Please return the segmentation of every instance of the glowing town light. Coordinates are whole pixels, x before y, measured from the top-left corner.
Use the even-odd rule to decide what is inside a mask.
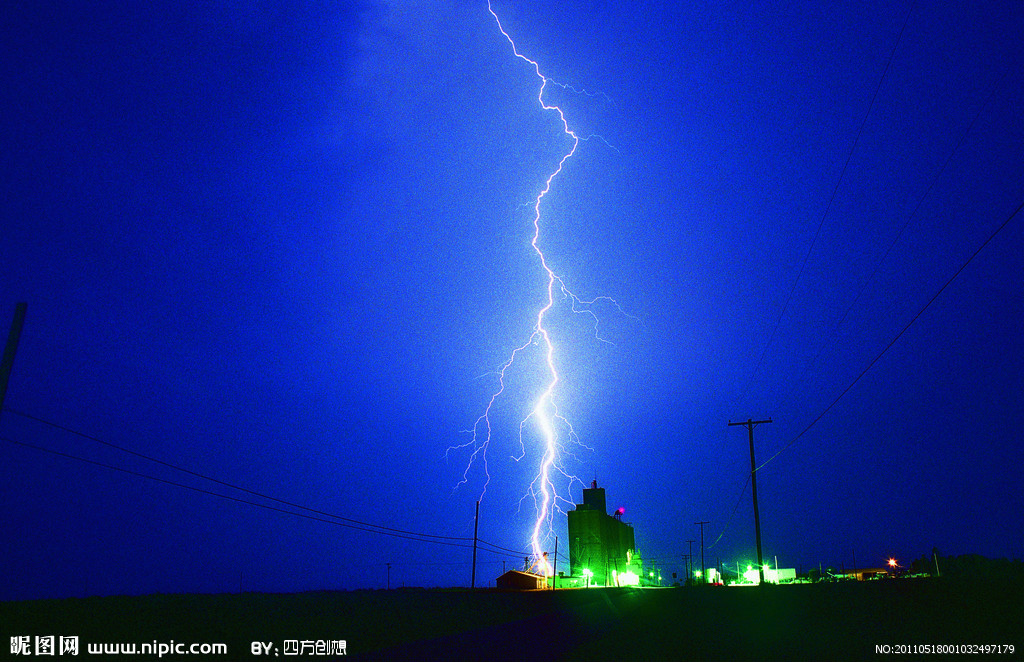
[[[561,379],[555,361],[556,347],[549,332],[547,317],[558,301],[568,301],[570,312],[588,314],[596,323],[597,318],[591,307],[598,302],[607,303],[625,315],[616,301],[608,297],[598,297],[589,301],[578,298],[550,266],[547,257],[541,247],[542,205],[554,182],[586,136],[581,137],[571,128],[561,107],[545,100],[545,93],[550,83],[575,92],[541,73],[539,64],[521,53],[488,0],[487,7],[501,34],[511,47],[514,57],[530,65],[538,81],[537,99],[541,111],[556,116],[565,142],[565,147],[555,167],[547,175],[543,185],[532,199],[532,236],[530,244],[543,271],[542,283],[545,297],[533,316],[532,333],[508,357],[498,370],[498,386],[471,430],[471,440],[447,450],[467,449],[470,455],[466,469],[456,487],[468,483],[470,470],[477,460],[482,463],[485,480],[481,495],[482,500],[490,480],[487,452],[492,436],[492,408],[505,391],[507,373],[532,350],[543,354],[543,374],[535,390],[535,399],[529,413],[519,424],[520,455],[512,458],[518,462],[528,455],[528,438],[534,430],[539,438],[538,467],[520,502],[530,496],[537,515],[530,532],[530,549],[541,574],[550,575],[552,571],[541,549],[553,533],[554,514],[560,502],[573,503],[559,495],[555,481],[565,479],[569,486],[580,481],[563,466],[560,457],[567,442],[584,448],[568,420],[559,411],[554,398]],[[596,339],[603,340],[594,326]]]
[[[591,580],[594,574],[590,569],[583,569],[581,574],[585,580],[585,587],[589,587],[591,584]]]
[[[896,559],[894,558],[889,558],[888,561],[888,565],[893,568],[894,568],[898,567],[898,563]]]
[[[640,580],[639,575],[631,571],[625,571],[617,575],[617,586],[638,586]]]

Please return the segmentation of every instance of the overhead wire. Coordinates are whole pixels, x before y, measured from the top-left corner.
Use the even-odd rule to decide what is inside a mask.
[[[472,545],[440,539],[442,536],[416,537],[391,531],[365,527],[350,523],[294,511],[213,491],[113,465],[33,444],[16,440],[0,435],[0,440],[16,445],[112,470],[208,495],[273,511],[353,529],[389,536],[456,547],[472,548]]]
[[[821,344],[813,359],[805,369],[798,382],[802,383],[811,369],[815,366],[823,350],[835,336],[869,285],[874,279],[880,268],[896,245],[911,221],[915,218],[923,203],[964,142],[984,110],[998,91],[1000,85],[1011,70],[1013,66],[1008,66],[1001,77],[996,81],[988,95],[966,128],[940,168],[918,200],[913,210],[908,216],[882,256],[876,263],[872,272],[862,285],[856,295],[830,333]]]
[[[456,541],[460,543],[472,543],[473,538],[425,533],[385,526],[353,519],[306,506],[224,481],[124,447],[100,438],[36,416],[6,407],[4,411],[35,421],[146,460],[207,481],[264,499],[338,521],[334,522],[354,529],[413,540],[429,542]],[[0,437],[4,441],[45,452],[85,462],[106,468],[218,497],[326,522],[332,521],[258,503],[176,482],[70,454],[15,440],[5,437]],[[518,556],[521,552],[478,539],[481,550],[497,554]],[[457,545],[472,548],[471,544]]]
[[[860,373],[847,387],[842,390],[836,398],[795,437],[769,458],[756,467],[755,472],[761,469],[793,445],[823,417],[867,373],[939,296],[960,274],[970,263],[1006,226],[1024,207],[1024,200],[1012,213],[1004,220],[939,289],[882,350]]]
[[[207,481],[252,495],[282,504],[357,525],[376,528],[392,532],[416,536],[450,540],[473,541],[468,537],[457,537],[423,533],[394,528],[361,521],[309,507],[269,495],[221,480],[130,449],[51,421],[13,409],[5,407],[4,411],[35,421],[146,460]]]
[[[819,238],[824,222],[830,211],[861,137],[876,100],[889,71],[893,58],[900,43],[917,0],[910,7],[888,58],[884,69],[879,79],[868,107],[861,122],[856,135],[817,227],[811,242],[805,254],[796,278],[790,289],[785,302],[746,386],[741,393],[740,398],[746,393],[757,374],[771,345],[791,302],[792,298],[805,270],[811,254]]]
[[[733,519],[746,492],[747,486],[750,485],[752,473],[748,473],[746,481],[737,499],[733,509],[722,530],[717,537],[707,548],[708,549],[714,548],[726,533]]]

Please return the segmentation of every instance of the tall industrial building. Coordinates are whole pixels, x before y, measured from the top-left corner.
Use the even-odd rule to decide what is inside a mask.
[[[603,586],[637,585],[643,574],[642,562],[636,551],[634,531],[632,526],[622,521],[623,510],[619,509],[612,515],[607,514],[605,488],[599,488],[595,479],[589,489],[583,489],[583,503],[576,505],[574,510],[568,512],[568,532],[570,551],[570,573],[574,579],[581,580],[577,585]]]

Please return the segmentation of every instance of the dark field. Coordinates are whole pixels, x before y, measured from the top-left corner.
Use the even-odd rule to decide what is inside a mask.
[[[733,588],[711,587],[684,589],[604,589],[522,592],[431,590],[360,591],[287,594],[155,595],[0,603],[0,656],[8,655],[11,635],[78,635],[81,641],[79,659],[98,659],[85,653],[88,642],[224,642],[229,655],[166,656],[162,659],[257,659],[251,652],[252,641],[272,642],[282,658],[284,640],[346,640],[349,659],[551,660],[787,660],[913,659],[917,655],[875,653],[875,645],[1013,644],[1015,654],[921,655],[923,659],[1019,659],[1024,641],[1024,587],[1020,583],[979,585],[930,579],[912,579],[854,583]],[[154,656],[119,655],[120,659],[158,659]],[[305,655],[291,659],[330,659],[324,656]],[[22,659],[63,659],[34,656]]]

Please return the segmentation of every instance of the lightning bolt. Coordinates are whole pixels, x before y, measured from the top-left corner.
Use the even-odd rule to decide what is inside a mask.
[[[530,548],[535,564],[546,576],[552,573],[543,547],[553,533],[553,513],[561,511],[560,502],[572,506],[571,501],[560,496],[554,485],[558,475],[567,481],[570,489],[575,482],[583,484],[577,477],[567,472],[560,459],[562,455],[572,455],[568,443],[593,451],[582,443],[569,421],[560,413],[555,401],[555,394],[560,378],[555,359],[556,348],[545,322],[546,315],[555,307],[556,299],[569,300],[571,312],[590,315],[593,319],[594,337],[601,342],[610,342],[601,336],[594,307],[598,302],[608,303],[625,316],[636,319],[624,312],[615,300],[604,296],[589,300],[581,299],[571,292],[551,267],[540,245],[542,221],[541,205],[568,160],[574,156],[582,141],[601,136],[580,136],[571,128],[561,107],[545,102],[545,92],[550,84],[579,94],[594,95],[557,82],[542,73],[539,64],[521,53],[488,1],[488,9],[499,30],[511,47],[514,55],[531,66],[540,83],[537,99],[542,110],[556,114],[564,134],[569,140],[567,148],[530,205],[533,211],[531,246],[545,274],[546,282],[544,303],[537,312],[532,333],[524,343],[513,349],[508,358],[497,370],[498,388],[492,395],[484,411],[475,421],[469,442],[449,448],[445,454],[457,449],[472,449],[466,469],[455,489],[468,482],[470,469],[480,461],[486,478],[480,497],[485,495],[490,479],[487,463],[487,452],[493,433],[491,420],[492,408],[505,391],[507,374],[522,353],[537,345],[543,351],[547,377],[546,382],[531,411],[519,424],[519,438],[520,454],[511,458],[518,462],[528,455],[524,432],[532,420],[540,433],[541,456],[537,472],[519,503],[532,496],[536,514],[530,537]]]

